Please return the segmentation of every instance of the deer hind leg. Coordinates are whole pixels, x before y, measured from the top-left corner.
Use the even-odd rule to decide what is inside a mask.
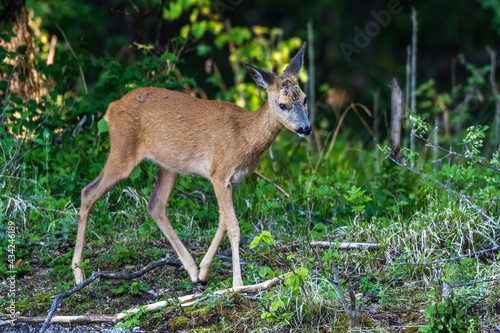
[[[221,183],[214,183],[214,188],[220,210],[220,216],[222,228],[227,230],[231,246],[233,267],[233,287],[243,286],[241,272],[239,251],[240,235],[240,231],[234,209],[233,200],[234,189],[232,185],[227,185],[223,182]],[[217,237],[217,233],[213,241],[211,247]],[[219,226],[218,233],[221,226]],[[213,260],[213,255],[211,259]]]
[[[176,252],[184,268],[187,272],[190,278],[194,283],[198,283],[198,269],[194,260],[179,239],[170,223],[166,213],[166,206],[171,193],[179,177],[179,174],[170,171],[159,166],[158,178],[157,183],[151,195],[151,197],[147,207],[148,211],[153,218]]]
[[[127,161],[122,161],[112,150],[104,168],[98,177],[88,185],[81,191],[81,205],[79,214],[77,215],[78,225],[77,237],[74,254],[71,266],[75,277],[76,284],[83,282],[84,277],[84,273],[81,268],[75,267],[83,262],[83,256],[87,223],[89,214],[96,202],[106,193],[111,189],[120,181],[128,177],[139,163],[131,160]]]

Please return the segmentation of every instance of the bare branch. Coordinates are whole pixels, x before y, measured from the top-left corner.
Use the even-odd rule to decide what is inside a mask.
[[[179,268],[183,266],[176,260],[172,260],[170,257],[166,257],[154,262],[150,264],[138,271],[130,274],[121,274],[102,272],[93,272],[91,277],[71,289],[56,296],[40,331],[40,333],[44,333],[50,324],[53,316],[57,308],[63,299],[79,291],[85,287],[89,285],[94,281],[99,278],[112,279],[121,279],[130,280],[139,277],[143,275],[149,271],[157,267],[165,265],[169,265],[174,266]]]
[[[336,244],[332,242],[318,241],[310,241],[309,243],[312,247],[316,246],[322,248],[333,248],[346,250],[351,249],[358,249],[362,248],[373,249],[378,249],[380,245],[381,244],[375,243],[340,243],[337,247]]]
[[[488,249],[484,249],[479,251],[474,252],[464,255],[451,258],[444,259],[436,261],[428,262],[427,261],[421,262],[404,262],[396,264],[399,266],[404,265],[433,265],[441,263],[459,260],[465,258],[470,257],[489,252],[500,250],[500,246],[497,245],[493,247]]]
[[[348,317],[349,321],[349,325],[351,328],[359,326],[359,309],[356,303],[356,299],[354,293],[351,288],[348,288],[348,293],[350,298],[350,302],[348,302],[344,294],[344,292],[340,283],[339,275],[339,271],[338,267],[337,262],[333,262],[332,272],[334,277],[333,281],[329,279],[333,284],[340,301]]]
[[[390,156],[388,156],[389,159],[398,165],[412,172],[422,176],[432,181],[442,187],[446,189],[469,205],[472,208],[482,215],[484,218],[497,227],[499,227],[498,222],[494,221],[490,216],[485,213],[481,209],[466,198],[466,196],[460,194],[437,180],[432,178],[427,175],[416,170],[406,165],[400,163],[394,159]],[[494,244],[496,247],[497,245],[495,242]]]
[[[494,127],[495,135],[495,141],[497,144],[500,140],[500,95],[497,87],[495,75],[497,63],[496,65],[496,52],[492,48],[488,46],[486,48],[491,58],[490,82],[495,102],[495,123]]]
[[[284,245],[278,248],[276,248],[268,252],[254,256],[256,258],[268,255],[277,252],[287,250],[291,250],[305,244],[309,244],[311,247],[328,248],[332,248],[345,250],[366,248],[370,250],[378,249],[381,244],[375,243],[339,243],[337,248],[336,243],[332,242],[324,241],[302,241],[300,242],[295,242],[290,244]],[[345,234],[342,234],[333,236],[334,238],[346,235]]]
[[[293,272],[289,272],[258,284],[230,288],[216,291],[211,295],[207,297],[204,293],[198,293],[179,297],[175,300],[170,299],[146,305],[143,311],[154,311],[167,306],[173,301],[177,302],[183,307],[191,306],[206,299],[219,296],[229,292],[249,293],[258,293],[271,288],[283,282]],[[110,322],[115,323],[123,320],[126,316],[141,311],[137,306],[127,311],[113,315],[93,315],[71,316],[57,316],[37,317],[28,317],[18,316],[13,320],[6,320],[10,317],[6,314],[0,314],[0,319],[5,320],[4,322],[0,322],[0,326],[11,324],[16,322],[31,323],[40,323],[49,321],[53,323],[78,323],[101,322]],[[168,264],[178,265],[177,261],[171,260],[173,263],[168,263],[169,257],[164,259],[154,262],[137,272],[130,274],[93,273],[92,277],[88,279],[68,292],[80,287],[78,290],[83,289],[80,286],[89,284],[98,277],[104,277],[106,276],[96,276],[100,274],[113,275],[109,278],[117,279],[131,276],[138,277],[151,269],[158,266]],[[247,299],[255,301],[261,298],[258,296],[250,296],[244,295]],[[46,330],[45,323],[40,332],[42,333]]]
[[[428,146],[432,148],[436,148],[447,153],[449,155],[459,157],[488,168],[492,169],[496,171],[500,171],[500,169],[484,163],[479,161],[475,161],[474,159],[447,149],[433,143],[429,140],[420,136],[416,133],[412,133],[412,137],[413,136],[425,142],[426,142],[427,146]]]
[[[455,284],[449,286],[453,288],[468,286],[483,283],[488,282],[499,281],[500,279],[500,278],[494,278],[492,279],[488,279],[471,281],[466,283],[459,284]]]
[[[290,195],[286,192],[279,186],[266,177],[259,173],[260,172],[254,171],[254,175],[255,174],[260,178],[261,178],[270,183],[279,191],[284,194],[287,199],[290,199]]]
[[[393,149],[393,157],[397,160],[399,160],[399,153],[401,149],[401,120],[403,112],[403,95],[395,77],[392,81],[391,92],[391,116],[390,135],[389,139],[391,148]]]
[[[76,61],[77,59],[77,57],[71,46],[71,45],[65,34],[58,24],[56,22],[56,26],[61,33],[72,54],[75,59]],[[81,77],[83,85],[84,85],[85,94],[88,94],[88,91],[83,71],[80,65],[78,65],[80,72]]]
[[[417,17],[417,13],[414,7],[412,7],[411,17],[413,29],[412,35],[411,62],[411,114],[416,115],[416,79],[417,45],[418,23]],[[410,137],[410,148],[413,152],[415,149],[415,143],[413,137]],[[414,123],[412,120],[412,128],[414,127]]]

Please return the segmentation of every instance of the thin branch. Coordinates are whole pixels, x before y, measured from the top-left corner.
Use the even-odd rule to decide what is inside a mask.
[[[277,247],[265,253],[260,254],[256,256],[253,257],[256,258],[263,256],[269,255],[273,253],[285,250],[290,250],[295,248],[301,245],[302,245],[312,242],[308,240],[304,241],[294,242],[293,243],[284,245],[280,247]],[[345,236],[345,234],[339,234],[337,235],[331,236],[328,238],[337,238],[343,236]]]
[[[498,222],[495,222],[490,216],[485,213],[478,207],[470,201],[463,195],[462,195],[440,182],[432,178],[427,175],[416,170],[406,165],[402,164],[395,160],[390,156],[388,156],[388,157],[391,161],[404,168],[412,172],[422,176],[432,181],[442,187],[446,189],[454,195],[461,199],[462,200],[479,213],[489,222],[498,227]],[[497,246],[496,242],[494,245]]]
[[[496,171],[500,171],[500,169],[484,163],[479,161],[476,161],[473,159],[464,155],[454,152],[433,143],[429,140],[420,136],[416,133],[412,133],[412,137],[413,136],[425,142],[426,142],[427,146],[428,146],[432,148],[436,148],[447,153],[449,155],[450,155],[462,158],[472,162],[478,164]]]
[[[359,113],[355,108],[358,106],[362,108],[368,115],[368,116],[372,117],[372,115],[370,111],[369,111],[367,107],[360,103],[351,103],[344,111],[339,119],[332,139],[329,145],[329,147],[325,156],[325,159],[329,159],[328,158],[332,150],[339,132],[341,126],[348,112],[348,111],[352,109],[358,116],[363,123],[364,119],[361,118],[361,117]],[[371,129],[369,129],[370,134],[373,136]],[[370,128],[368,127],[365,121],[365,127]]]
[[[391,119],[389,139],[391,148],[393,149],[393,157],[397,160],[399,160],[400,153],[401,147],[401,120],[403,112],[403,95],[395,77],[394,77],[392,81],[391,90]]]
[[[203,193],[198,191],[191,192],[191,193],[178,189],[175,190],[177,191],[187,196],[188,196],[202,200],[204,202],[206,202],[206,199]],[[202,195],[200,196],[199,196],[192,193],[199,193]]]
[[[341,250],[358,249],[365,248],[370,250],[379,249],[380,244],[376,243],[340,243],[337,247],[336,244],[332,242],[318,241],[310,241],[309,244],[311,247],[330,248],[343,249]]]
[[[254,175],[255,174],[259,177],[270,183],[279,191],[284,194],[287,199],[290,199],[290,195],[286,192],[279,186],[266,177],[259,173],[260,172],[254,171]]]
[[[89,278],[78,285],[67,291],[57,295],[50,309],[42,327],[39,333],[44,333],[50,324],[52,318],[57,308],[63,299],[79,291],[85,287],[89,285],[95,280],[99,278],[112,279],[121,279],[130,280],[138,277],[143,275],[149,271],[157,267],[165,265],[169,265],[174,266],[179,268],[183,266],[176,260],[172,260],[170,257],[166,257],[154,262],[150,264],[138,271],[130,274],[121,274],[102,272],[93,272],[90,278]]]
[[[484,249],[479,251],[474,252],[464,255],[451,258],[444,259],[436,261],[428,262],[427,261],[421,262],[404,262],[396,264],[399,266],[406,265],[433,265],[441,263],[459,260],[465,258],[470,257],[489,252],[500,250],[500,246],[497,245],[493,247],[488,249]]]
[[[72,48],[70,43],[65,34],[58,24],[56,22],[56,26],[61,33],[73,56],[77,62],[78,62],[77,56]],[[83,85],[84,85],[85,94],[88,94],[88,91],[82,68],[80,68],[82,67],[78,64]]]
[[[496,201],[500,201],[500,197],[486,198],[477,197],[471,196],[464,196],[468,199],[479,200],[489,201],[487,200]]]
[[[486,48],[491,58],[490,82],[495,102],[495,129],[494,127],[495,135],[495,141],[497,144],[500,140],[500,95],[497,87],[495,75],[497,63],[496,65],[496,53],[491,47],[487,46]]]
[[[271,288],[283,282],[293,272],[290,272],[257,284],[224,289],[216,291],[209,297],[205,297],[203,292],[179,297],[176,301],[183,307],[187,307],[209,298],[232,292],[247,293],[257,293],[256,296],[244,296],[253,301],[260,300],[259,293],[263,291]],[[56,323],[78,323],[101,322],[109,322],[116,323],[122,320],[128,315],[136,313],[140,311],[138,306],[127,311],[113,315],[93,315],[71,316],[53,316],[51,322]],[[32,323],[41,323],[50,320],[49,316],[45,317],[30,317],[16,316],[14,320],[9,320],[0,323],[0,326],[10,324],[17,322]],[[171,304],[172,299],[166,300],[146,305],[146,307],[140,306],[146,312],[158,310]],[[136,273],[128,274],[111,274],[113,279],[117,279],[117,276],[132,275],[136,275],[150,267],[159,262],[154,262]],[[4,314],[0,314],[0,319],[8,319],[10,315]],[[77,288],[91,279],[92,277],[78,286],[72,289]],[[40,332],[42,333],[46,330],[42,327]],[[166,260],[169,258],[165,258],[161,260]],[[93,273],[93,275],[100,273]]]
[[[333,284],[340,301],[348,317],[349,325],[351,328],[359,326],[359,309],[356,303],[356,299],[354,293],[350,287],[348,287],[348,293],[350,300],[350,304],[347,300],[344,294],[342,287],[340,283],[338,266],[336,261],[333,262],[332,272],[334,277],[333,281],[329,279]]]
[[[413,27],[412,38],[412,45],[411,52],[412,50],[411,63],[411,113],[416,116],[416,73],[417,51],[417,42],[418,26],[417,13],[414,7],[412,7],[411,19]],[[410,137],[410,148],[413,152],[415,149],[415,143],[413,137]],[[412,130],[414,127],[414,123],[412,120]]]
[[[488,279],[471,281],[466,283],[459,284],[455,284],[449,286],[453,288],[468,286],[483,283],[488,282],[499,281],[500,279],[500,278],[495,278],[491,279]]]
[[[214,256],[221,260],[226,262],[231,263],[233,262],[231,256],[227,256],[219,254],[217,254]],[[243,260],[241,259],[239,260],[240,264],[240,265],[244,265],[247,263]]]
[[[343,250],[356,249],[360,249],[365,248],[371,250],[379,249],[380,244],[376,243],[340,243],[337,247],[336,243],[324,241],[304,241],[302,242],[298,242],[282,246],[283,247],[276,248],[268,252],[258,255],[253,258],[256,258],[266,256],[273,253],[285,250],[290,250],[304,244],[309,244],[310,247],[316,247],[325,249],[332,248]]]

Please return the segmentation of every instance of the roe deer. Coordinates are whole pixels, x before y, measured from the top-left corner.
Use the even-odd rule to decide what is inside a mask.
[[[256,83],[267,91],[268,99],[261,108],[253,112],[247,111],[229,102],[202,100],[180,92],[157,88],[138,88],[128,93],[119,100],[110,104],[105,116],[108,123],[111,143],[110,153],[104,168],[98,177],[81,191],[81,207],[78,216],[78,229],[72,267],[77,285],[83,281],[83,270],[75,265],[82,264],[88,216],[96,201],[120,181],[128,177],[143,159],[150,159],[159,165],[158,179],[148,204],[147,209],[176,252],[184,268],[194,283],[206,281],[219,244],[227,230],[232,250],[233,272],[233,287],[242,286],[239,250],[240,232],[233,205],[234,187],[248,174],[255,170],[261,155],[272,143],[284,126],[302,137],[312,132],[306,111],[306,96],[298,85],[298,76],[302,68],[305,42],[281,77],[245,64],[250,75]],[[212,182],[220,210],[220,220],[216,234],[198,268],[194,260],[175,233],[166,214],[167,202],[180,174],[193,174],[203,176]]]

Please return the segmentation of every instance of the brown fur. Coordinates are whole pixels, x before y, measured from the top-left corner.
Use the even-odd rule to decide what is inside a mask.
[[[83,262],[83,249],[88,215],[96,201],[119,181],[129,176],[142,160],[150,159],[159,165],[158,181],[148,205],[148,211],[173,246],[192,281],[206,280],[218,246],[227,229],[230,238],[233,260],[233,286],[242,285],[238,249],[240,233],[233,205],[234,186],[246,175],[254,171],[261,155],[271,144],[284,126],[292,130],[304,126],[305,109],[301,102],[305,95],[296,84],[263,72],[267,80],[265,84],[271,102],[267,101],[258,111],[250,112],[228,102],[202,100],[183,93],[159,88],[141,88],[131,91],[116,102],[111,103],[106,114],[111,142],[111,148],[107,163],[98,178],[82,190],[82,200],[76,246],[72,266],[77,284],[83,281],[83,271],[74,265]],[[177,237],[166,215],[165,206],[180,174],[196,174],[210,179],[213,184],[220,210],[220,225],[210,247],[200,265],[199,271],[193,259]],[[278,107],[279,103],[287,103],[291,108],[285,112]]]

